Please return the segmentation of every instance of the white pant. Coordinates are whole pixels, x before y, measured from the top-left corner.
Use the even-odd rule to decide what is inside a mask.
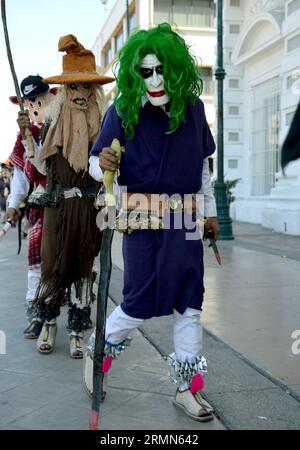
[[[173,335],[174,349],[178,360],[182,361],[189,360],[194,357],[201,356],[202,350],[202,334],[203,336],[202,326],[200,320],[200,311],[191,308],[187,308],[183,315],[174,310],[173,317]],[[106,320],[106,340],[113,344],[118,344],[125,340],[134,329],[141,325],[144,321],[144,319],[133,318],[124,313],[121,307],[119,305]]]
[[[71,303],[77,307],[77,308],[82,309],[91,304],[91,290],[90,281],[86,279],[84,279],[82,285],[79,289],[82,291],[77,293],[75,287],[74,283],[72,284],[71,289]]]
[[[31,302],[35,299],[35,295],[40,282],[41,276],[41,267],[33,269],[28,269],[28,283],[26,297],[26,302]]]

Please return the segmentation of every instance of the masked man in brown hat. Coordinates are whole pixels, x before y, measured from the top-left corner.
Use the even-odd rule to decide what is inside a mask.
[[[59,90],[50,110],[48,122],[32,161],[39,171],[47,175],[47,192],[41,200],[45,206],[44,227],[41,252],[42,260],[42,268],[41,281],[34,304],[39,316],[43,318],[44,324],[37,343],[38,350],[42,353],[49,353],[54,349],[57,326],[56,321],[65,298],[65,291],[70,290],[68,319],[68,329],[70,333],[70,354],[72,358],[82,358],[83,354],[82,347],[83,331],[89,318],[90,305],[93,298],[92,286],[93,282],[93,262],[100,245],[100,235],[96,225],[95,199],[99,186],[89,174],[88,160],[89,151],[97,136],[102,117],[104,105],[103,89],[101,85],[112,82],[113,78],[99,75],[96,71],[95,57],[91,51],[84,48],[72,34],[60,38],[58,46],[60,51],[67,51],[63,58],[63,74],[46,78],[45,83],[63,85]],[[21,113],[18,121],[22,135],[26,134],[24,128],[27,123],[27,116]]]

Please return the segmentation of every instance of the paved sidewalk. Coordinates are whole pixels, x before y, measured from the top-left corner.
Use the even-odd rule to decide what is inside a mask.
[[[15,230],[12,230],[0,244],[0,329],[6,333],[6,355],[0,355],[0,429],[32,429],[36,430],[51,429],[57,430],[88,429],[88,420],[91,402],[83,389],[82,376],[82,360],[72,360],[69,356],[68,336],[65,329],[66,321],[66,308],[63,308],[59,323],[56,349],[51,355],[39,355],[35,347],[36,341],[24,340],[22,334],[24,327],[24,312],[22,300],[26,283],[26,246],[24,241],[21,257],[16,256],[17,243]],[[168,379],[166,362],[159,353],[140,332],[136,331],[132,344],[113,365],[110,373],[107,399],[101,408],[100,429],[105,430],[194,430],[196,431],[225,429],[218,419],[205,424],[191,420],[172,404],[174,389]],[[109,310],[114,306],[110,301]]]
[[[204,339],[205,355],[210,363],[205,392],[209,401],[214,405],[223,424],[218,420],[203,425],[187,418],[172,403],[174,388],[168,379],[164,357],[172,350],[172,317],[164,317],[147,321],[135,334],[132,344],[112,366],[109,384],[109,395],[102,409],[102,429],[189,430],[224,429],[224,425],[232,429],[300,429],[300,355],[293,354],[291,333],[300,328],[300,311],[299,300],[300,238],[282,235],[252,224],[234,223],[235,241],[218,242],[223,266],[218,266],[211,251],[205,243],[206,270],[205,275],[206,291],[202,321],[205,327]],[[60,322],[56,351],[50,355],[39,355],[35,349],[35,342],[22,339],[24,325],[22,298],[26,284],[26,249],[24,244],[21,257],[16,257],[17,245],[14,230],[0,244],[0,329],[7,333],[7,355],[0,355],[0,429],[87,429],[90,401],[83,390],[82,379],[82,362],[69,357],[65,307]],[[121,235],[115,234],[113,246],[113,269],[110,295],[116,305],[122,300],[123,268],[121,253]]]
[[[270,373],[300,395],[300,354],[293,354],[292,349],[293,342],[292,333],[296,330],[300,330],[300,237],[289,236],[273,232],[260,226],[235,222],[233,226],[235,241],[220,242],[219,247],[223,257],[223,264],[220,269],[214,262],[212,252],[206,251],[206,294],[203,315],[203,322],[205,327],[256,364]]]
[[[206,330],[204,334],[204,352],[208,359],[209,367],[206,392],[210,402],[212,402],[228,427],[235,429],[300,429],[300,355],[292,352],[293,339],[291,335],[294,330],[300,330],[300,317],[299,294],[300,283],[299,272],[300,238],[279,234],[255,225],[235,222],[233,225],[235,240],[218,242],[218,246],[222,257],[222,266],[218,267],[212,252],[205,242],[205,279],[206,291],[202,318],[202,322]],[[150,320],[142,327],[143,331],[156,346],[162,354],[168,354],[172,349],[172,319],[168,317]],[[123,266],[120,249],[120,235],[116,235],[113,246],[114,274],[112,279],[111,294],[117,304],[121,296]]]

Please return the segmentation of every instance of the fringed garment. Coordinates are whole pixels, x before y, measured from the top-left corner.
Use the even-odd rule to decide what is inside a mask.
[[[94,206],[95,198],[81,197],[83,198],[74,197],[66,199],[61,197],[56,208],[45,208],[44,223],[44,229],[42,239],[42,274],[41,283],[35,303],[42,310],[47,309],[51,317],[59,315],[59,308],[64,301],[64,293],[74,283],[76,291],[76,297],[81,301],[85,299],[93,300],[92,289],[93,276],[92,271],[94,258],[100,249],[101,236],[96,224],[97,211]],[[47,191],[51,190],[56,185],[69,189],[75,187],[81,188],[95,187],[96,193],[99,186],[86,171],[75,172],[60,151],[48,159]]]

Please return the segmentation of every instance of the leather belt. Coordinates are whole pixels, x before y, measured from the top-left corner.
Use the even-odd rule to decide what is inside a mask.
[[[96,198],[96,190],[94,186],[86,187],[80,187],[66,188],[56,184],[51,187],[50,192],[41,193],[41,192],[34,195],[32,194],[29,199],[29,207],[43,207],[54,208],[58,207],[59,202],[63,199],[78,198]]]
[[[96,190],[94,186],[86,187],[80,187],[66,188],[59,185],[55,185],[55,193],[61,196],[61,195],[66,199],[77,197],[78,198],[88,197],[95,198],[96,196]]]
[[[188,212],[192,214],[197,208],[197,203],[194,194],[188,194],[184,196],[184,198],[177,194],[176,195],[168,196],[165,194],[160,194],[140,193],[122,192],[122,200],[121,207],[123,211],[131,211],[152,213],[159,216],[163,216],[167,212],[173,213],[182,212]]]

